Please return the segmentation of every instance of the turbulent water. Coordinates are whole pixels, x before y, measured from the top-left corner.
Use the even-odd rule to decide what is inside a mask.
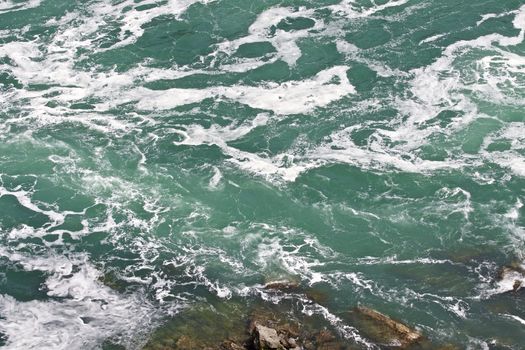
[[[323,306],[302,299],[295,302],[298,312],[321,315],[329,327],[358,347],[374,347],[343,315],[358,304],[373,307],[420,329],[430,340],[471,349],[524,349],[525,305],[522,291],[512,292],[513,280],[497,280],[500,267],[525,258],[525,9],[524,0],[85,0],[0,0],[0,343],[7,349],[101,349],[110,340],[129,349],[140,349],[155,329],[197,303],[234,300],[278,302],[295,296],[264,291],[264,281],[293,277],[304,286],[322,290],[328,297]]]

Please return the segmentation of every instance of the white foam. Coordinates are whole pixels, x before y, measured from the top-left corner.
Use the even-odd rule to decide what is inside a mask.
[[[365,168],[378,168],[382,169],[390,167],[408,172],[428,172],[443,169],[450,169],[459,168],[463,165],[459,162],[443,161],[434,161],[419,159],[415,157],[407,150],[398,150],[392,149],[384,143],[380,136],[376,134],[376,141],[371,144],[366,149],[356,145],[352,140],[350,134],[355,128],[355,126],[335,132],[329,137],[330,141],[321,145],[315,149],[311,150],[305,157],[311,159],[321,161],[320,164],[332,163],[333,162],[350,164]],[[392,136],[389,132],[379,131],[389,135]],[[399,128],[396,132],[400,132]]]
[[[436,192],[437,197],[444,202],[444,210],[451,214],[457,212],[463,214],[465,220],[469,220],[469,214],[474,211],[471,201],[471,193],[459,187],[453,188],[444,187]]]
[[[466,350],[490,350],[490,346],[489,345],[486,341],[470,337],[468,337],[469,341],[469,344],[467,345]]]
[[[332,274],[336,281],[343,279],[350,281],[353,285],[357,292],[361,293],[365,292],[392,303],[406,305],[413,302],[422,305],[423,308],[425,304],[435,304],[458,317],[467,318],[469,308],[469,304],[464,300],[457,297],[440,295],[431,293],[420,293],[407,287],[400,289],[396,287],[390,288],[375,280],[367,278],[363,273],[354,272],[350,273],[338,273]],[[426,262],[423,260],[423,264],[435,262]],[[405,264],[405,262],[401,262],[401,264]],[[408,264],[413,262],[406,262]]]
[[[0,322],[0,329],[7,337],[6,349],[77,349],[98,344],[110,337],[116,337],[121,344],[137,348],[152,325],[150,320],[153,315],[153,308],[145,301],[133,296],[120,295],[96,281],[101,274],[83,257],[79,256],[72,260],[64,257],[53,256],[43,257],[26,257],[3,249],[1,255],[21,265],[28,271],[39,270],[50,274],[45,283],[47,293],[54,300],[20,302],[7,295],[0,295],[0,311],[2,315]]]
[[[510,12],[505,12],[498,14],[494,13],[490,13],[482,15],[481,17],[483,17],[475,24],[478,26],[490,19],[495,18],[499,18],[507,16],[511,14],[515,14],[519,12],[520,11],[508,11]]]
[[[521,284],[521,286],[517,288],[519,289],[523,288],[525,284],[525,276],[523,273],[516,271],[510,271],[504,274],[504,278],[497,282],[495,288],[482,292],[482,297],[486,298],[496,294],[500,294],[512,291],[514,291],[514,286],[516,281],[519,281]]]
[[[507,124],[499,130],[487,136],[483,141],[481,154],[489,161],[497,164],[502,167],[510,169],[514,175],[525,177],[525,156],[523,156],[523,152],[525,149],[525,127],[523,123],[513,122]],[[510,144],[510,150],[487,152],[487,148],[492,142],[503,141]]]
[[[42,91],[33,91],[25,89],[14,89],[5,94],[0,95],[0,105],[7,106],[23,101],[22,109],[34,111],[28,117],[17,116],[8,119],[4,123],[38,123],[42,125],[53,123],[75,122],[83,124],[98,131],[104,132],[129,130],[133,125],[107,114],[99,114],[105,105],[96,103],[94,111],[84,113],[68,108],[71,104],[88,99],[101,100],[111,99],[114,106],[126,101],[120,100],[121,92],[135,85],[138,80],[146,82],[161,79],[174,79],[199,72],[180,70],[149,68],[139,65],[126,72],[98,72],[94,69],[81,71],[75,67],[76,62],[85,57],[77,57],[78,49],[83,48],[90,52],[102,50],[96,48],[96,33],[113,21],[118,19],[121,12],[129,5],[134,5],[133,1],[124,1],[117,4],[97,2],[88,6],[89,14],[78,11],[73,11],[58,19],[50,19],[46,25],[59,27],[49,42],[43,45],[37,41],[27,42],[9,42],[0,46],[0,56],[7,56],[14,64],[0,64],[0,68],[9,72],[25,86],[32,84],[48,84],[49,88]],[[132,10],[124,13],[130,16],[140,16],[128,21],[138,28],[144,23],[161,14],[181,15],[191,4],[204,1],[171,1],[149,10],[141,11]],[[136,35],[141,35],[142,29],[137,29],[134,34],[124,39],[128,41],[136,40]],[[46,107],[49,100],[59,104],[56,108]]]
[[[210,3],[215,0],[169,0],[163,3],[153,0],[142,1],[139,6],[157,5],[145,10],[137,10],[137,3],[131,0],[126,0],[115,3],[101,2],[96,2],[89,5],[88,10],[91,15],[79,25],[77,23],[60,35],[66,37],[79,39],[82,37],[86,38],[90,35],[97,32],[100,28],[108,23],[115,22],[120,24],[119,42],[111,47],[113,48],[120,47],[132,44],[144,33],[143,25],[160,16],[165,15],[177,18],[181,16],[191,5],[198,3]],[[60,24],[64,24],[77,19],[75,14],[69,14],[59,20],[51,19],[47,25]],[[80,43],[84,44],[91,41],[88,39],[72,43],[77,45]]]
[[[248,35],[235,40],[222,42],[217,47],[217,52],[224,52],[230,55],[236,51],[243,44],[259,42],[269,42],[276,49],[277,53],[272,55],[272,59],[268,62],[274,62],[279,59],[285,62],[290,66],[293,67],[302,54],[297,42],[306,37],[310,38],[322,35],[333,36],[339,34],[340,28],[327,27],[323,20],[316,17],[315,9],[309,9],[305,7],[274,7],[261,12],[253,24],[249,27]],[[375,5],[366,9],[356,9],[353,5],[354,1],[342,0],[339,4],[322,7],[320,9],[327,9],[351,18],[367,17],[372,15],[387,8],[399,6],[406,4],[409,0],[390,1],[382,5]],[[288,31],[276,28],[277,24],[283,20],[289,18],[297,18],[299,17],[306,17],[314,20],[314,25],[310,28],[298,30]],[[245,71],[269,63],[261,60],[249,59],[243,59],[235,64],[227,65],[221,65],[221,69],[228,71]],[[273,32],[269,35],[272,28]]]
[[[212,177],[209,181],[209,183],[208,187],[212,190],[213,190],[217,189],[223,177],[221,172],[217,167],[213,167],[214,173]]]
[[[279,114],[311,113],[315,108],[325,106],[356,91],[346,77],[346,67],[340,66],[327,69],[310,79],[279,84],[271,83],[254,86],[219,86],[202,89],[172,89],[160,91],[143,88],[132,88],[137,80],[152,81],[182,77],[200,72],[189,70],[157,69],[139,66],[124,73],[108,72],[81,72],[73,69],[77,47],[94,48],[89,33],[94,33],[105,24],[104,16],[126,5],[127,1],[118,5],[94,4],[94,16],[80,21],[78,14],[66,16],[60,23],[61,28],[45,52],[37,43],[8,43],[0,48],[1,54],[8,56],[16,63],[16,67],[6,66],[22,83],[47,83],[60,85],[44,92],[36,91],[11,92],[4,100],[29,99],[29,107],[38,111],[27,118],[18,118],[17,122],[33,122],[36,117],[43,124],[76,121],[104,133],[115,131],[126,132],[133,128],[133,124],[98,113],[127,102],[137,102],[138,107],[145,110],[163,110],[201,101],[208,98],[232,100]],[[510,45],[522,42],[524,22],[523,8],[518,11],[513,25],[522,30],[517,37],[509,38],[495,34],[468,41],[456,43],[446,49],[443,56],[430,66],[412,71],[414,77],[411,90],[415,97],[408,100],[397,100],[396,104],[407,118],[392,131],[377,130],[372,147],[365,148],[355,145],[350,139],[349,130],[337,131],[332,135],[333,141],[308,151],[306,157],[298,158],[288,154],[281,154],[271,159],[243,152],[234,154],[232,161],[244,168],[267,177],[273,173],[291,182],[304,171],[329,163],[340,162],[366,167],[391,167],[408,172],[428,172],[448,168],[457,169],[474,160],[457,158],[440,161],[429,161],[414,157],[414,151],[426,143],[433,134],[458,130],[480,116],[474,103],[463,95],[452,92],[463,87],[457,75],[452,74],[446,79],[442,73],[450,70],[457,53],[464,49],[479,47],[495,49],[492,44]],[[263,12],[251,26],[248,35],[235,41],[219,44],[218,50],[232,51],[243,43],[268,39],[268,28],[287,17],[315,17],[312,9],[300,8],[295,9],[276,7]],[[140,25],[159,15],[172,13],[177,17],[196,1],[171,2],[145,11],[130,10],[124,16],[134,31],[133,38],[141,34]],[[465,112],[465,116],[459,117],[446,129],[436,126],[420,128],[423,124],[443,110],[443,105],[450,109]],[[406,1],[393,1],[364,10],[355,9],[354,3],[344,1],[332,8],[335,11],[350,11],[359,16],[369,16],[387,7],[404,5]],[[102,103],[95,103],[95,113],[69,114],[66,105],[90,97],[101,99]],[[525,173],[525,161],[514,154],[500,154],[495,160],[521,176]],[[273,39],[294,46],[299,37],[310,35],[307,30],[289,32],[278,30]],[[514,54],[498,52],[505,57],[509,68],[519,72],[522,58]],[[381,75],[389,76],[402,74],[378,63],[367,63]],[[44,107],[49,99],[43,95],[52,92],[61,92],[54,99],[62,105],[57,108]],[[338,40],[338,50],[351,54],[358,49]],[[295,158],[294,164],[287,168],[282,165],[282,160]],[[294,64],[297,54],[285,58],[289,64]],[[324,28],[322,21],[316,20],[315,30]],[[284,47],[284,51],[292,53],[297,50]],[[477,91],[488,93],[487,89],[480,86]],[[481,64],[490,64],[490,59],[485,59]],[[398,146],[389,146],[398,141]]]
[[[17,65],[1,65],[24,84],[47,83],[55,86],[45,91],[11,91],[0,96],[0,104],[26,102],[31,116],[11,118],[10,122],[30,124],[35,127],[56,123],[76,122],[107,135],[121,135],[137,129],[133,121],[103,114],[108,109],[130,101],[145,111],[164,110],[208,99],[236,101],[252,107],[274,112],[274,116],[264,113],[249,121],[223,126],[180,125],[165,134],[178,133],[182,138],[176,145],[182,146],[215,145],[239,168],[272,180],[276,178],[293,181],[304,171],[331,163],[353,164],[363,168],[392,169],[413,172],[430,172],[441,169],[458,169],[471,161],[458,155],[456,160],[430,161],[420,159],[413,153],[436,133],[451,133],[462,128],[480,116],[475,103],[459,93],[464,88],[493,97],[497,101],[520,106],[520,101],[509,96],[497,86],[505,77],[490,76],[487,83],[467,86],[456,73],[455,60],[462,52],[477,48],[495,50],[495,55],[478,61],[484,72],[501,59],[507,72],[520,74],[523,62],[520,56],[499,50],[494,44],[511,45],[521,39],[492,36],[450,47],[434,65],[412,71],[411,93],[416,97],[410,101],[399,99],[394,102],[408,119],[392,122],[393,131],[379,130],[369,140],[367,148],[352,142],[352,132],[367,125],[335,131],[322,145],[313,145],[300,156],[287,151],[274,156],[251,153],[231,146],[231,142],[247,136],[258,127],[263,127],[286,114],[310,113],[355,92],[347,78],[345,66],[329,68],[308,79],[276,84],[218,86],[201,89],[171,89],[163,91],[136,88],[137,84],[210,72],[185,68],[157,69],[141,65],[123,73],[115,72],[79,71],[73,64],[78,60],[76,48],[96,50],[92,37],[108,24],[104,16],[123,24],[130,34],[122,34],[120,45],[129,44],[143,34],[142,25],[163,14],[178,16],[196,1],[170,1],[149,10],[120,12],[131,0],[117,4],[99,3],[87,8],[94,11],[92,17],[81,18],[78,12],[48,23],[60,26],[47,49],[37,42],[10,43],[0,47],[0,55],[8,55]],[[7,318],[0,326],[5,327],[13,349],[19,343],[24,347],[76,348],[96,343],[105,336],[134,331],[134,320],[149,316],[148,306],[138,299],[119,295],[96,282],[100,273],[88,262],[49,257],[37,262],[12,254],[8,257],[28,270],[36,269],[50,273],[45,282],[49,295],[60,300],[20,303],[5,295],[0,301]],[[106,221],[95,224],[83,219],[80,234],[98,231],[111,232],[114,240],[134,229],[145,237],[133,238],[129,248],[139,253],[142,266],[134,265],[122,279],[139,284],[149,284],[160,302],[174,296],[171,290],[179,282],[153,273],[147,277],[132,276],[133,270],[151,265],[164,247],[162,242],[147,236],[162,219],[162,213],[171,210],[153,200],[144,202],[143,209],[154,216],[151,220],[140,219],[123,208],[130,198],[149,198],[129,181],[95,171],[70,167],[76,160],[54,155],[49,158],[61,170],[77,174],[78,185],[108,205]],[[297,275],[309,285],[324,282],[340,287],[340,274],[319,271],[334,253],[306,234],[281,228],[272,228],[254,237],[254,245],[243,241],[242,254],[255,253],[256,272],[276,264],[290,274]],[[298,43],[302,38],[316,36],[310,32],[326,28],[310,9],[273,8],[262,13],[250,28],[248,35],[237,40],[219,44],[217,50],[232,53],[243,43],[268,40],[278,50],[269,61],[250,59],[218,69],[225,71],[246,71],[280,59],[293,66],[301,55]],[[191,250],[181,244],[183,252],[175,263],[182,267],[191,281],[187,285],[203,285],[220,298],[231,298],[236,288],[197,265],[198,258],[211,257],[240,276],[248,272],[243,263],[224,250],[199,247],[200,234],[210,239],[210,231],[200,232],[191,226],[192,221],[210,217],[205,208],[194,211],[184,219],[190,227],[180,235],[191,242]],[[358,290],[365,290],[389,301],[435,303],[459,317],[467,317],[468,306],[462,300],[406,291],[389,290],[360,273],[349,273],[342,276]],[[513,133],[501,133],[494,137],[513,139],[511,151],[486,153],[484,157],[509,168],[516,174],[525,174],[520,158],[520,128]],[[30,192],[2,190],[0,196],[13,194],[24,207],[47,216],[54,227],[71,214],[32,201]],[[373,15],[388,7],[405,5],[408,1],[394,1],[362,10],[349,1],[343,1],[331,9],[347,16],[359,17]],[[274,36],[268,35],[269,28],[285,18],[301,16],[315,19],[315,28],[290,32],[278,30]],[[456,188],[447,188],[438,193],[440,200],[449,200],[467,215],[472,211],[469,192]],[[422,127],[444,107],[467,113],[453,122],[450,128]],[[389,257],[363,259],[362,264],[446,264],[452,262],[425,258],[406,260]],[[6,233],[11,240],[44,235],[47,231],[21,226]],[[207,187],[214,191],[225,183],[241,187],[223,177],[222,166],[213,167]],[[96,99],[94,112],[72,112],[67,105],[88,98]],[[405,73],[391,69],[378,62],[365,62],[381,76],[407,77]],[[336,49],[352,57],[358,57],[359,48],[338,39]],[[230,243],[242,232],[233,225],[215,233],[229,238]],[[518,204],[503,215],[510,221],[518,221],[521,203],[518,199]],[[341,321],[326,309],[317,309],[336,326],[342,326]],[[60,93],[54,99],[61,105],[56,108],[45,107],[49,93]],[[147,164],[145,153],[135,146],[142,166]],[[524,26],[521,11],[514,21],[516,27]],[[117,212],[126,218],[115,223],[112,212]],[[85,316],[96,319],[87,324],[79,318]],[[93,155],[103,155],[102,150],[94,149]]]
[[[363,337],[362,337],[357,329],[344,323],[342,319],[332,313],[325,307],[318,304],[304,304],[303,307],[303,313],[304,313],[310,316],[314,314],[322,315],[328,322],[338,330],[343,337],[347,339],[351,339],[356,342],[364,346],[368,349],[378,349],[377,345],[373,344],[369,342]]]
[[[374,282],[370,280],[365,279],[363,275],[359,273],[346,273],[348,274],[344,274],[344,277],[350,281],[353,284],[360,289],[370,291],[368,292],[373,293],[375,289],[376,291],[376,286]]]
[[[422,264],[429,265],[454,264],[454,262],[450,260],[444,259],[420,258],[415,259],[399,260],[395,255],[390,257],[383,258],[371,257],[367,257],[358,259],[358,264],[371,265],[384,265],[382,264],[391,265],[405,265],[418,264],[416,265]]]
[[[225,154],[232,157],[229,161],[237,165],[242,169],[270,178],[279,175],[286,179],[294,179],[302,169],[281,167],[275,164],[276,159],[266,158],[249,152],[243,151],[228,145],[229,141],[236,140],[246,135],[254,129],[259,126],[265,125],[268,121],[268,115],[264,114],[259,114],[256,118],[249,123],[233,126],[221,127],[213,124],[208,130],[199,125],[181,126],[186,130],[174,130],[174,132],[179,134],[185,138],[182,141],[174,143],[178,145],[189,145],[193,146],[205,144],[218,146]]]
[[[522,324],[523,325],[525,325],[525,320],[518,316],[510,314],[503,314],[503,315],[512,319]]]
[[[363,63],[382,77],[404,77],[408,75],[407,73],[402,71],[398,69],[393,69],[389,67],[385,64],[379,61],[369,58],[364,55],[360,54],[361,50],[353,44],[341,39],[336,39],[336,47],[338,51],[346,56],[351,60]]]
[[[30,0],[20,1],[4,0],[0,2],[0,14],[2,13],[6,13],[16,11],[24,10],[37,7],[41,4],[41,0]]]
[[[315,269],[326,264],[309,253],[309,249],[313,249],[318,254],[322,256],[334,256],[337,254],[330,249],[330,253],[325,252],[328,248],[323,246],[314,238],[307,238],[301,243],[292,244],[277,237],[262,239],[258,245],[256,261],[263,270],[267,268],[275,268],[275,263],[288,274],[292,276],[300,276],[302,280],[306,281],[310,286],[321,282],[329,282],[326,275],[317,271]],[[290,233],[294,232],[289,230]]]
[[[504,153],[497,157],[492,157],[492,160],[504,167],[509,169],[516,175],[521,177],[525,177],[525,159],[522,157],[517,157],[511,154]]]
[[[388,8],[401,6],[407,4],[409,0],[391,0],[384,3],[385,4],[378,5],[373,2],[371,7],[356,8],[355,4],[355,0],[343,0],[338,4],[329,6],[330,9],[336,13],[344,15],[346,17],[352,18],[369,17],[375,14]]]
[[[442,38],[446,36],[446,34],[437,34],[432,36],[431,36],[425,39],[420,41],[419,45],[432,42]]]
[[[143,88],[131,92],[130,100],[138,99],[137,107],[143,110],[158,110],[169,109],[188,104],[199,102],[208,98],[218,99],[223,98],[240,102],[255,108],[272,111],[278,114],[292,114],[307,113],[318,107],[323,107],[347,95],[355,92],[346,75],[346,66],[336,66],[320,72],[314,78],[306,80],[281,83],[270,83],[260,86],[243,86],[237,85],[226,87],[220,86],[203,89],[188,89],[174,88],[162,91],[154,91]],[[339,78],[339,83],[332,82],[334,78]]]
[[[505,214],[505,217],[509,218],[510,220],[515,221],[519,218],[520,210],[523,206],[523,204],[520,198],[518,198],[514,207]]]
[[[511,292],[521,289],[525,287],[525,274],[522,272],[525,271],[525,264],[521,263],[517,268],[504,267],[503,271],[500,266],[494,264],[484,263],[475,269],[479,276],[481,282],[479,294],[474,299],[487,299],[495,295]],[[520,248],[522,243],[523,237],[519,237],[519,244],[512,244],[511,249],[517,249],[517,256],[522,256],[522,252]],[[488,267],[489,275],[485,275],[481,273],[482,269]],[[508,226],[508,222],[503,224]],[[493,278],[498,275],[497,279]],[[513,230],[511,226],[509,230]],[[519,285],[515,284],[519,281]]]

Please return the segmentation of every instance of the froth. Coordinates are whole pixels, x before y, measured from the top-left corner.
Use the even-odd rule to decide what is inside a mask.
[[[177,88],[166,90],[161,92],[141,89],[133,93],[132,99],[138,98],[138,108],[145,110],[169,109],[188,104],[199,102],[207,98],[224,98],[240,102],[255,108],[272,111],[278,114],[291,114],[308,113],[316,107],[323,107],[355,91],[346,75],[346,67],[338,66],[320,72],[312,79],[280,83],[270,83],[260,86],[245,86],[215,87],[204,89],[181,89]],[[332,82],[334,78],[339,78],[339,83]]]
[[[0,14],[10,12],[24,10],[37,7],[41,4],[41,0],[26,0],[21,2],[19,1],[5,0],[0,3]]]
[[[117,294],[97,281],[100,274],[84,257],[78,256],[72,259],[56,256],[40,257],[28,257],[3,250],[0,254],[21,265],[28,271],[37,270],[45,272],[49,275],[44,285],[48,296],[54,298],[44,301],[33,300],[22,303],[7,295],[0,296],[0,308],[2,315],[0,322],[0,329],[7,338],[6,349],[13,349],[65,349],[82,348],[99,344],[110,338],[130,348],[139,348],[141,339],[152,325],[149,321],[152,317],[152,308],[147,302],[131,295],[127,296]]]

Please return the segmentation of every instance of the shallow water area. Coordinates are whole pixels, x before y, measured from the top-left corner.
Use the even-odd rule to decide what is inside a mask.
[[[131,349],[194,346],[201,326],[211,347],[234,336],[246,341],[246,326],[255,311],[302,323],[303,340],[321,348],[313,334],[325,329],[349,349],[389,348],[354,314],[357,306],[372,308],[422,333],[420,348],[521,349],[525,333],[525,218],[525,3],[520,0],[470,2],[415,0],[90,0],[79,3],[60,0],[8,0],[0,3],[0,347],[7,349]],[[270,283],[288,283],[287,288],[267,288]]]

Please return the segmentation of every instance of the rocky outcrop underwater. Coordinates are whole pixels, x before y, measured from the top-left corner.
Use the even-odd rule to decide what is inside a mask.
[[[423,332],[415,327],[410,326],[383,313],[365,306],[357,306],[353,309],[341,312],[339,316],[363,339],[349,339],[319,315],[297,312],[297,301],[292,299],[283,299],[277,303],[262,301],[250,305],[242,300],[217,301],[216,303],[202,303],[184,311],[155,331],[143,349],[148,350],[198,350],[310,350],[377,349],[452,350],[461,348],[451,344],[434,344],[424,336]],[[265,290],[277,293],[302,293],[305,297],[323,301],[325,297],[322,292],[314,290],[302,290],[298,283],[291,281],[275,281],[266,284]]]

